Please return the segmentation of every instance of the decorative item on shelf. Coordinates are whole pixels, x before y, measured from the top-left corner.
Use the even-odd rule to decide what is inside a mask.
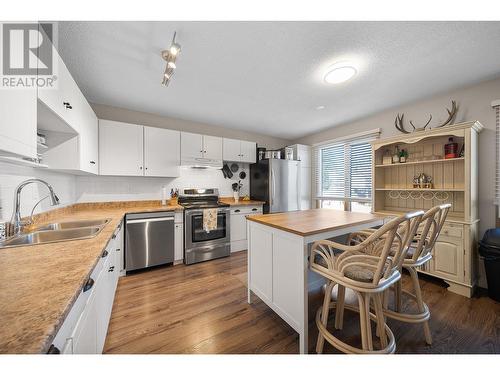
[[[454,142],[453,137],[449,137],[448,142],[448,143],[444,145],[444,158],[446,159],[457,158],[458,156],[458,143]]]
[[[242,180],[244,180],[246,177],[246,173],[245,171],[241,171],[239,174],[239,178]]]
[[[238,202],[239,200],[239,196],[240,190],[243,185],[240,180],[239,182],[238,180],[237,184],[236,182],[232,184],[233,196],[235,202]]]
[[[222,172],[224,176],[224,178],[232,178],[233,174],[227,164],[224,164],[222,170]]]
[[[452,106],[451,110],[447,109],[448,117],[445,121],[440,124],[436,125],[434,128],[442,127],[443,126],[452,124],[455,118],[458,111],[458,107],[455,101],[452,99]],[[404,113],[400,114],[398,113],[395,120],[395,125],[396,129],[405,134],[409,134],[412,132],[407,131],[404,126]],[[432,119],[432,114],[431,114],[428,121],[424,126],[420,127],[416,127],[410,119],[409,123],[413,128],[413,132],[417,132],[424,131],[430,123]]]
[[[250,201],[250,196],[249,195],[245,195],[242,199],[242,201]]]
[[[403,149],[400,152],[399,158],[399,162],[402,163],[406,163],[408,157],[408,153],[407,150]]]
[[[399,159],[400,155],[399,146],[396,146],[395,151],[392,157],[392,163],[394,164],[399,163]]]
[[[171,194],[170,192],[171,198],[169,201],[169,205],[174,206],[178,204],[179,191],[176,187],[176,189],[171,189]]]
[[[413,188],[422,189],[431,189],[432,187],[432,177],[427,175],[424,173],[420,173],[420,175],[414,177],[413,182]]]
[[[384,165],[388,165],[392,164],[392,156],[389,149],[386,149],[383,156],[382,160],[382,164]]]

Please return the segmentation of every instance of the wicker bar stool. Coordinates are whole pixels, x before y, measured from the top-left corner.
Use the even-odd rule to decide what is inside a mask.
[[[443,226],[452,204],[443,204],[432,208],[424,213],[420,226],[414,238],[410,243],[408,250],[401,266],[409,272],[412,282],[414,294],[408,291],[402,289],[402,279],[398,280],[394,285],[394,305],[393,309],[389,309],[388,302],[388,295],[384,295],[384,315],[396,320],[408,323],[418,324],[423,323],[425,339],[427,344],[432,345],[432,338],[429,325],[430,311],[427,305],[423,300],[418,277],[417,269],[432,259],[432,251]],[[348,243],[360,243],[373,233],[372,229],[351,234]],[[416,304],[418,308],[418,312],[402,312],[402,306],[403,296],[412,299]]]
[[[390,221],[371,234],[362,242],[353,246],[346,245],[326,240],[314,242],[311,249],[310,269],[327,279],[323,304],[318,310],[316,316],[316,323],[319,331],[316,349],[317,353],[322,353],[325,340],[339,350],[345,353],[394,353],[396,346],[394,336],[392,332],[385,322],[383,310],[383,293],[401,278],[400,271],[409,243],[413,239],[422,217],[423,210],[403,215]],[[334,336],[327,328],[328,317],[330,310],[336,308],[335,328],[342,329],[344,308],[359,312],[362,348],[354,347]],[[352,290],[357,294],[358,306],[345,305],[345,291],[346,287]],[[377,335],[380,339],[381,348],[375,351],[373,347],[371,325],[372,320],[377,323]],[[338,284],[338,296],[336,302],[331,302],[332,288]],[[375,313],[370,313],[370,305],[373,299]]]

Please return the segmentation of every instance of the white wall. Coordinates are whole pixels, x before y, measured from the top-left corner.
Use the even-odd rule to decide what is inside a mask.
[[[209,135],[250,141],[255,142],[260,146],[270,149],[274,149],[281,148],[290,142],[285,139],[273,137],[252,132],[252,128],[244,131],[208,124],[190,121],[169,117],[161,116],[149,113],[136,111],[110,106],[93,103],[91,105],[99,119],[111,120],[116,121],[170,129]]]
[[[351,123],[341,125],[298,139],[295,143],[312,144],[376,128],[382,128],[381,138],[389,137],[400,133],[394,128],[394,121],[397,113],[405,113],[406,125],[410,119],[416,124],[425,124],[430,114],[434,115],[431,126],[448,117],[445,108],[450,108],[452,98],[456,100],[459,107],[456,122],[479,120],[486,128],[479,134],[479,197],[480,237],[487,228],[495,227],[495,208],[494,203],[495,187],[495,111],[491,106],[491,102],[500,98],[500,79],[496,79],[453,91],[370,116]],[[378,94],[374,90],[374,95]]]
[[[0,162],[0,220],[7,221],[11,219],[13,208],[14,192],[18,184],[29,178],[39,178],[51,184],[61,202],[59,207],[73,203],[76,199],[76,180],[75,176],[38,169]],[[48,195],[48,190],[44,185],[38,184],[30,184],[23,188],[21,195],[21,211],[23,216],[29,215],[34,205],[42,198]],[[36,213],[50,209],[50,200],[46,198],[37,208]]]
[[[153,200],[161,198],[161,190],[163,186],[167,186],[169,193],[171,188],[178,188],[180,192],[185,188],[218,188],[220,196],[232,196],[232,191],[231,184],[239,180],[238,174],[242,171],[246,171],[247,177],[242,181],[243,185],[240,195],[243,196],[249,193],[249,165],[241,163],[239,171],[233,175],[232,179],[224,179],[222,171],[211,169],[181,169],[181,176],[177,178],[135,177],[93,176],[78,176],[76,179],[76,194],[78,202],[105,201],[136,200]]]

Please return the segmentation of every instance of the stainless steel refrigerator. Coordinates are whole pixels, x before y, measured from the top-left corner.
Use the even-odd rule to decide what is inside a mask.
[[[279,159],[265,159],[250,165],[250,194],[252,199],[264,201],[263,213],[273,213],[300,210],[300,161]]]

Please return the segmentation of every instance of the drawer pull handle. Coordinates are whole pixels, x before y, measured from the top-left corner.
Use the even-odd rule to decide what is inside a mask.
[[[253,208],[252,211],[257,211],[257,208]]]
[[[85,292],[91,289],[93,286],[95,282],[92,278],[89,278],[83,288],[83,292]]]
[[[233,212],[238,213],[241,211],[238,209]]]

